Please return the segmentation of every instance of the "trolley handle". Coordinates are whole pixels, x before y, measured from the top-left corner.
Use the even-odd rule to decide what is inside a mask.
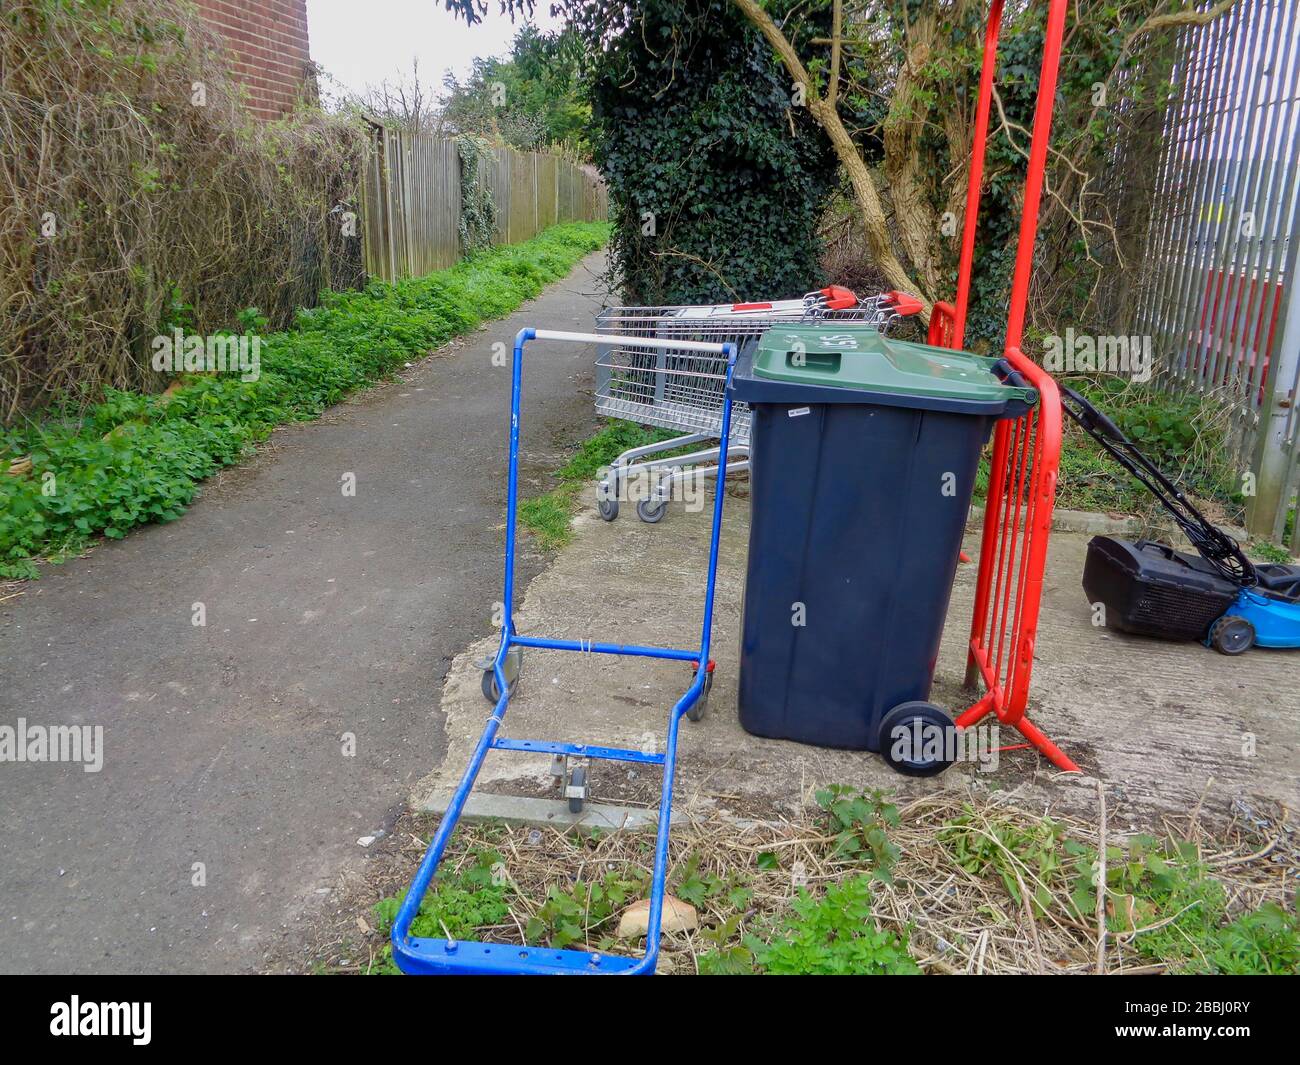
[[[525,329],[521,331],[517,340],[517,344],[526,339],[547,340],[587,343],[608,344],[615,339],[620,347],[639,347],[651,349],[700,351],[734,358],[736,347],[733,343],[717,343],[664,338],[649,338],[626,336],[619,334],[599,334],[562,331]]]

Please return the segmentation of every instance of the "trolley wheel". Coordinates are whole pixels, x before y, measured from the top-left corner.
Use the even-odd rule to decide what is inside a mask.
[[[949,748],[947,742],[948,731],[955,726],[947,713],[935,705],[922,701],[912,701],[894,707],[882,719],[878,735],[879,751],[881,756],[892,769],[904,775],[913,776],[933,776],[942,772],[952,763],[946,756]],[[940,757],[926,758],[923,751],[895,750],[896,740],[902,740],[909,746],[917,739],[928,740],[935,728],[943,729],[943,742]],[[906,730],[907,735],[895,737],[898,729]]]
[[[515,691],[522,668],[522,648],[513,647],[507,651],[502,666],[510,693]],[[495,706],[500,697],[493,667],[489,664],[482,671],[481,689],[487,701]]]
[[[711,661],[706,668],[705,681],[702,692],[695,702],[686,713],[688,720],[695,722],[702,720],[707,712],[709,694],[713,685],[714,675],[713,665]],[[693,679],[698,671],[698,666],[692,672]]]
[[[1237,616],[1227,615],[1217,620],[1212,626],[1209,633],[1210,644],[1220,653],[1230,656],[1236,656],[1244,653],[1253,646],[1256,635],[1254,627],[1248,619]]]
[[[666,511],[666,502],[662,500],[651,500],[647,499],[637,502],[637,514],[641,521],[652,524],[660,522]]]
[[[602,491],[602,485],[597,484],[597,507],[600,517],[607,522],[613,522],[619,515],[619,479],[616,473],[612,469],[608,481]]]
[[[587,772],[585,766],[577,766],[572,769],[566,785],[566,794],[568,798],[568,808],[571,813],[577,814],[582,812],[587,792]],[[572,794],[576,789],[579,794]]]

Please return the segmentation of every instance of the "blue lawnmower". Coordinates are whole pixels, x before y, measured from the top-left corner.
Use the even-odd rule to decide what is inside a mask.
[[[1209,522],[1181,491],[1152,464],[1114,422],[1076,392],[1061,385],[1062,408],[1126,470],[1152,492],[1198,552],[1194,556],[1150,540],[1127,541],[1101,535],[1090,540],[1082,583],[1091,603],[1103,605],[1105,626],[1136,634],[1171,639],[1196,639],[1226,655],[1240,655],[1253,647],[1300,648],[1300,566],[1251,563],[1236,540]]]

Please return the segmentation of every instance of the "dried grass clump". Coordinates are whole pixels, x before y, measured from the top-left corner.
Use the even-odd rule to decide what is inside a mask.
[[[148,362],[150,338],[175,324],[204,333],[232,326],[239,311],[255,305],[275,327],[287,325],[296,307],[315,304],[320,289],[354,287],[362,280],[360,239],[343,235],[342,213],[355,209],[365,134],[310,107],[282,122],[260,125],[246,111],[218,43],[191,10],[166,0],[13,0],[0,16],[0,399],[0,422],[56,399],[91,401],[107,386],[139,389],[156,384]]]

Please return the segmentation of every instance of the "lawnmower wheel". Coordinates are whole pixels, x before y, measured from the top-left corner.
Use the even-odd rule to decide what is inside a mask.
[[[1223,655],[1236,656],[1245,653],[1253,646],[1255,639],[1255,629],[1249,620],[1238,616],[1228,615],[1216,621],[1210,629],[1209,637],[1211,646]]]

